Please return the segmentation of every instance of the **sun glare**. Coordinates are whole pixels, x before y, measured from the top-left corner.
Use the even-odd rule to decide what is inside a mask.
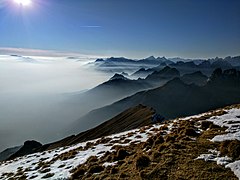
[[[30,5],[32,1],[30,0],[14,0],[14,2],[22,6],[29,6]]]

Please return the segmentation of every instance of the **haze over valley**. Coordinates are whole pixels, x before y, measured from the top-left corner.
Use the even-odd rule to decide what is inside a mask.
[[[95,126],[111,118],[118,113],[128,108],[144,102],[140,101],[131,101],[130,105],[124,104],[110,110],[104,111],[97,109],[104,108],[126,97],[131,96],[141,91],[154,89],[163,86],[175,78],[180,78],[183,83],[201,86],[205,85],[216,68],[228,69],[234,68],[239,69],[240,65],[239,61],[239,57],[230,57],[223,59],[219,58],[196,60],[187,60],[179,58],[175,62],[170,58],[156,58],[152,56],[138,60],[137,59],[115,58],[104,58],[101,60],[88,57],[81,58],[77,57],[32,57],[16,55],[6,55],[0,57],[1,82],[2,84],[0,91],[1,131],[1,149],[23,144],[26,139],[34,139],[44,143],[48,143],[57,140],[66,136],[86,130]],[[148,104],[166,117],[177,117],[170,107],[165,104],[165,109],[162,113],[161,97],[156,106],[153,101],[146,104]],[[202,111],[197,109],[192,112],[191,109],[187,112],[183,110],[178,111],[177,115],[195,114],[193,113]],[[175,96],[176,90],[172,88],[170,96]],[[200,103],[198,101],[191,103]],[[163,96],[167,96],[166,92]]]
[[[1,136],[0,141],[0,149],[2,150],[7,147],[21,144],[27,139],[36,139],[42,142],[47,142],[55,140],[64,136],[57,133],[59,131],[67,125],[81,116],[81,113],[78,112],[81,107],[77,107],[67,101],[72,95],[93,87],[109,78],[109,75],[89,69],[83,66],[90,60],[85,61],[70,60],[66,58],[41,58],[35,57],[31,58],[11,56],[5,56],[0,56],[0,80],[1,84],[0,91],[0,120],[1,124],[0,129]]]

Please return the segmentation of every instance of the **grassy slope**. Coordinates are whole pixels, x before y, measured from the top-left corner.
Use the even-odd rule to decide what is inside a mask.
[[[215,143],[208,141],[216,135],[224,133],[225,129],[210,123],[201,123],[206,119],[212,116],[221,115],[225,113],[224,109],[219,111],[213,111],[203,116],[183,121],[174,120],[173,128],[170,134],[163,136],[163,129],[167,130],[167,125],[156,130],[156,135],[149,138],[147,142],[142,143],[138,145],[132,145],[125,147],[116,147],[116,151],[112,153],[106,153],[106,155],[99,160],[95,161],[91,161],[91,158],[84,164],[80,166],[73,171],[72,179],[148,179],[216,179],[237,179],[233,172],[229,169],[224,168],[224,166],[218,165],[214,162],[207,162],[200,160],[194,160],[200,155],[208,152],[209,149],[215,149],[219,150],[221,147],[221,143]],[[116,166],[110,166],[99,170],[98,174],[94,174],[89,170],[93,167],[100,168],[104,162],[115,162]],[[194,133],[200,128],[205,130],[198,134]],[[119,156],[127,151],[127,155]]]

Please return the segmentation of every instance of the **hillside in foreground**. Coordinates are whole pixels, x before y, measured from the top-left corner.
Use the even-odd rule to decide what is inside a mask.
[[[240,178],[240,110],[240,105],[233,105],[227,107],[193,116],[166,121],[162,124],[155,124],[120,133],[73,145],[58,148],[17,158],[13,160],[2,162],[0,165],[0,179],[236,179]]]

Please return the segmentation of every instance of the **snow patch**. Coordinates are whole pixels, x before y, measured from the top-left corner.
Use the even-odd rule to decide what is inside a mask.
[[[111,162],[113,163],[107,162],[106,161],[103,165],[104,167],[113,166],[117,165],[118,162],[117,161],[115,162]]]
[[[0,179],[8,179],[6,173],[12,173],[16,174],[20,167],[24,173],[27,177],[27,179],[31,179],[38,180],[42,179],[45,175],[51,173],[52,175],[51,179],[67,179],[71,177],[71,171],[78,166],[85,163],[89,157],[94,156],[98,158],[102,157],[107,151],[111,152],[116,151],[111,148],[116,145],[127,146],[133,143],[139,143],[144,142],[151,136],[155,133],[153,129],[159,129],[162,125],[153,125],[150,127],[145,127],[124,132],[105,137],[112,139],[107,143],[100,144],[102,143],[97,144],[97,141],[101,139],[101,138],[94,140],[77,144],[70,146],[58,148],[48,151],[33,154],[14,159],[14,160],[4,162],[0,162]],[[70,153],[68,152],[73,151],[76,153],[73,157],[64,159],[56,158],[65,153]],[[102,165],[105,167],[109,166],[113,166],[118,162],[109,163],[107,162]],[[172,124],[170,124],[165,134],[169,134],[172,127]],[[49,165],[45,168],[41,168],[40,163]],[[86,149],[87,143],[92,143],[94,144]],[[47,172],[41,172],[41,170],[46,170],[47,168]],[[18,179],[20,177],[13,177]]]
[[[238,161],[236,161],[225,166],[226,168],[230,168],[239,179],[240,179],[240,160]]]
[[[210,141],[215,142],[220,142],[228,140],[239,140],[240,142],[240,109],[236,108],[231,108],[233,109],[227,110],[224,109],[227,113],[223,115],[219,116],[214,116],[206,120],[212,122],[216,125],[220,126],[221,127],[226,127],[226,134],[218,135],[211,139]],[[197,159],[201,159],[207,161],[215,161],[220,165],[225,165],[225,168],[230,168],[239,179],[240,179],[240,161],[231,162],[231,158],[227,157],[228,156],[222,157],[220,157],[220,153],[215,150],[208,150],[212,153],[210,154],[203,154],[196,158]]]
[[[216,116],[212,117],[206,121],[210,121],[217,125],[221,127],[227,127],[226,134],[220,135],[215,136],[211,141],[215,142],[219,142],[227,140],[239,140],[240,142],[240,109],[238,109],[234,108],[227,111],[227,114],[225,114],[221,116]]]
[[[224,157],[218,157],[217,155],[213,154],[201,154],[200,156],[195,159],[196,160],[212,161],[218,162],[216,163],[219,165],[224,165],[229,164],[229,163],[231,160],[232,159],[226,156]]]

